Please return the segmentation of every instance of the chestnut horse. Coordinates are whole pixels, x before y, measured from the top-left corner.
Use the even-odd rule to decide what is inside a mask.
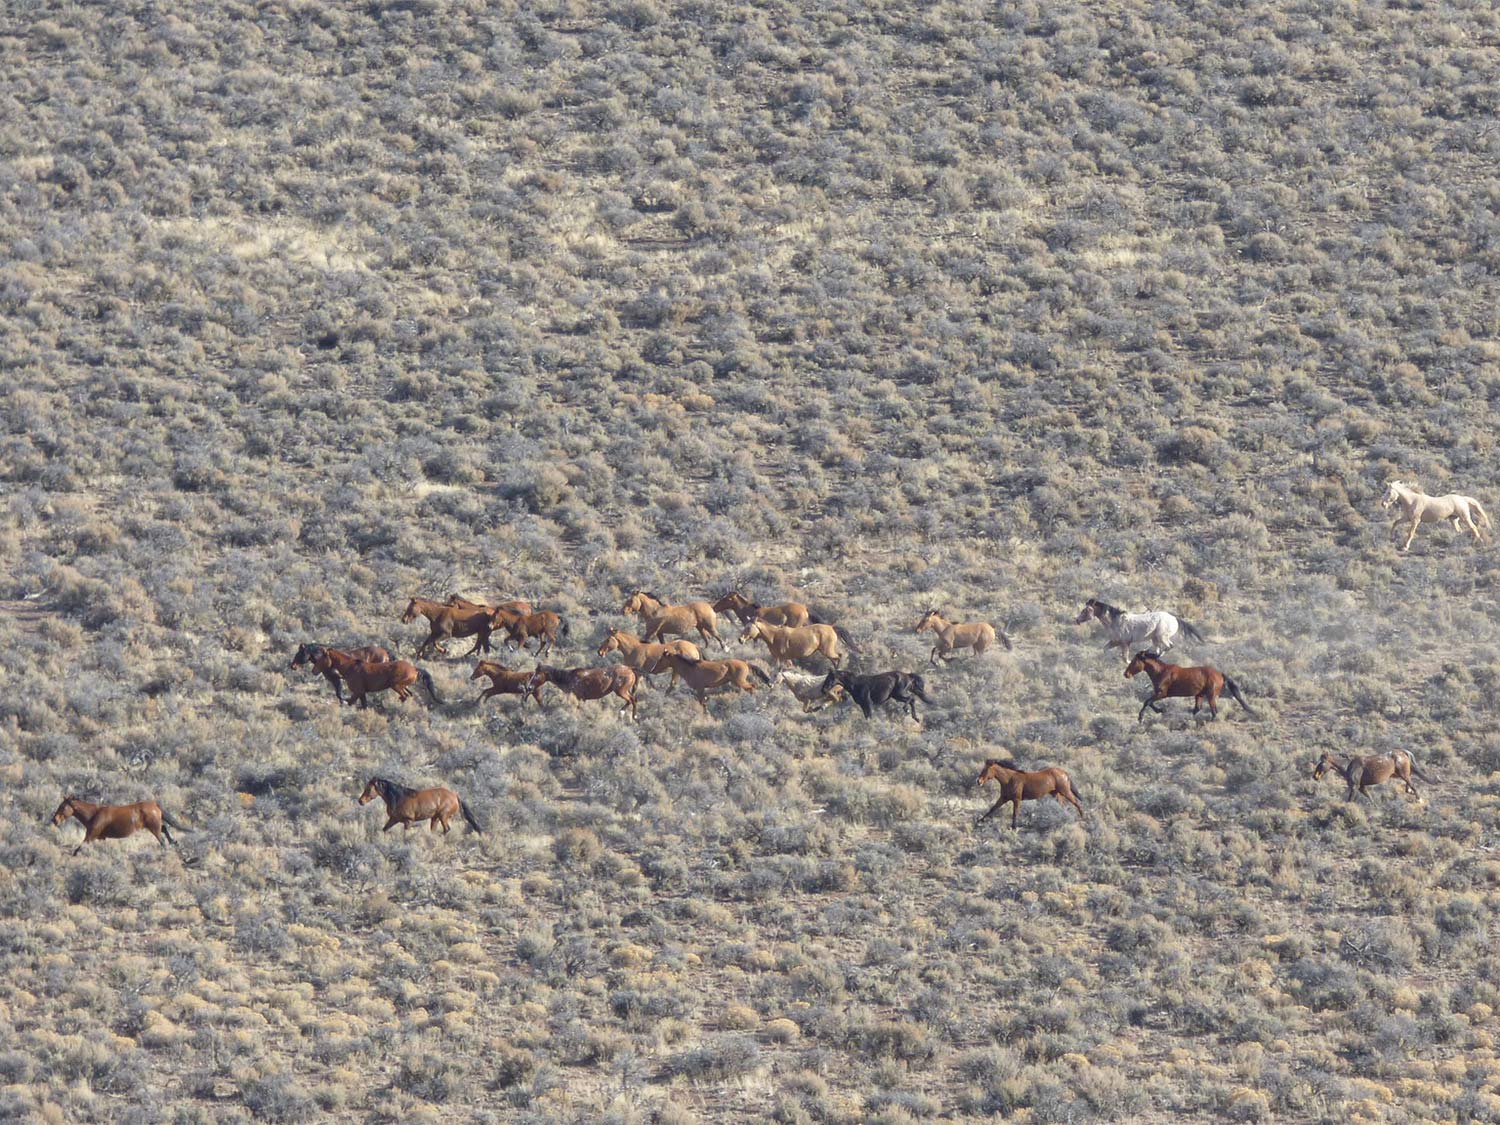
[[[603,656],[612,651],[620,652],[623,664],[649,677],[656,674],[671,673],[668,691],[676,684],[678,677],[674,670],[661,664],[662,655],[671,652],[702,660],[702,655],[697,645],[685,639],[680,639],[668,642],[646,642],[621,630],[611,629],[605,640],[598,648],[598,655]]]
[[[473,655],[480,651],[490,652],[489,636],[492,630],[492,608],[467,603],[450,605],[419,597],[412,597],[401,619],[403,623],[410,623],[420,615],[428,618],[430,631],[427,638],[417,647],[415,655],[419,658],[436,647],[440,639],[476,637],[474,646],[465,656]]]
[[[75,817],[84,825],[86,834],[83,841],[73,850],[73,855],[78,855],[84,844],[107,838],[124,838],[143,828],[151,832],[163,847],[168,843],[176,845],[168,826],[185,832],[186,828],[169,816],[155,800],[149,800],[122,806],[114,806],[90,803],[75,797],[66,797],[51,817],[52,825],[59,826],[70,817]]]
[[[1142,721],[1147,707],[1160,713],[1159,700],[1174,697],[1194,697],[1193,714],[1197,714],[1202,703],[1206,701],[1213,719],[1217,719],[1217,699],[1224,689],[1252,716],[1256,715],[1232,679],[1211,666],[1182,666],[1167,664],[1155,652],[1138,652],[1123,673],[1128,680],[1144,670],[1152,682],[1153,692],[1142,705],[1137,720]]]
[[[483,677],[489,677],[492,685],[477,698],[476,704],[494,696],[504,694],[520,695],[522,708],[528,695],[541,704],[540,686],[530,687],[532,672],[510,669],[502,664],[489,661],[479,661],[471,675],[471,681]]]
[[[451,818],[460,814],[475,833],[482,834],[482,829],[466,804],[451,790],[440,786],[416,791],[379,777],[370,779],[357,802],[362,806],[379,796],[385,803],[388,819],[382,830],[387,831],[399,823],[409,829],[422,820],[429,820],[430,831],[436,831],[440,825],[445,835],[449,832]]]
[[[451,594],[447,602],[448,605],[457,608],[473,610],[485,610],[491,612],[502,609],[522,614],[529,614],[534,611],[532,604],[522,600],[514,600],[492,605],[488,603],[476,602],[464,598],[457,594]]]
[[[772,606],[761,606],[750,601],[737,590],[731,590],[713,604],[712,608],[717,613],[731,613],[737,618],[742,626],[749,625],[752,621],[759,620],[773,625],[795,627],[813,624],[828,624],[805,604],[798,602],[787,602]]]
[[[430,673],[405,660],[378,663],[356,660],[338,660],[325,649],[320,656],[314,657],[314,667],[321,670],[325,664],[331,665],[344,680],[350,691],[349,702],[364,708],[368,706],[367,695],[393,689],[402,703],[410,697],[412,685],[420,682],[429,695],[433,705],[441,703]]]
[[[761,620],[749,622],[739,638],[742,643],[758,639],[766,642],[775,670],[783,665],[818,655],[824,656],[837,668],[844,657],[838,646],[841,639],[853,651],[857,651],[841,629],[824,624],[790,627],[773,625]]]
[[[727,650],[729,646],[717,632],[715,611],[707,601],[699,601],[676,605],[668,605],[648,591],[637,591],[622,605],[622,613],[640,615],[645,626],[643,639],[649,642],[660,640],[666,634],[682,635],[696,630],[705,644],[710,637],[720,643],[722,649]]]
[[[581,700],[597,700],[613,694],[625,701],[620,710],[621,714],[628,708],[636,718],[636,689],[640,677],[635,669],[620,664],[601,667],[586,667],[563,669],[539,664],[528,680],[528,687],[538,689],[545,683],[551,683],[566,694],[570,694]]]
[[[929,630],[933,633],[936,643],[930,655],[930,663],[937,665],[940,659],[951,659],[950,655],[955,649],[972,648],[976,655],[981,654],[988,648],[996,643],[997,631],[992,624],[982,622],[962,624],[949,622],[939,614],[935,608],[929,608],[915,627],[915,632],[919,634]],[[1002,629],[998,631],[999,639],[1008,651],[1013,647],[1010,636]]]
[[[534,637],[539,638],[538,657],[546,653],[560,637],[565,639],[569,633],[569,626],[557,613],[549,611],[522,613],[502,607],[494,610],[491,615],[493,629],[504,628],[508,631],[508,641],[518,649],[525,650],[527,641]]]
[[[1000,797],[990,809],[976,821],[975,828],[982,824],[1007,803],[1012,804],[1012,829],[1017,828],[1017,819],[1022,801],[1040,799],[1050,796],[1072,805],[1083,819],[1084,812],[1076,791],[1066,771],[1058,767],[1050,767],[1035,771],[1023,771],[1011,760],[987,759],[976,783],[979,788],[991,780],[999,781]]]
[[[295,669],[314,663],[313,651],[317,650],[334,653],[343,658],[363,660],[373,663],[390,662],[393,658],[389,650],[379,646],[369,646],[346,650],[334,649],[318,645],[310,645],[305,643],[300,645],[290,663],[290,668]],[[319,670],[333,688],[340,703],[345,702],[341,681],[331,664]]]
[[[734,659],[716,660],[700,660],[677,653],[667,652],[660,659],[657,667],[670,667],[695,695],[703,710],[707,713],[706,699],[709,694],[734,690],[752,693],[755,689],[752,674],[769,686],[772,680],[759,666],[746,661]]]
[[[1482,537],[1474,516],[1487,528],[1492,526],[1488,516],[1478,501],[1471,497],[1455,493],[1434,497],[1398,480],[1390,482],[1382,503],[1383,510],[1399,504],[1402,512],[1391,525],[1390,535],[1394,538],[1402,524],[1410,520],[1410,526],[1401,551],[1408,550],[1421,523],[1451,521],[1455,530],[1461,532],[1466,529],[1473,534],[1476,543],[1482,542]]]
[[[1314,780],[1319,780],[1330,770],[1343,778],[1347,786],[1346,801],[1353,800],[1357,788],[1361,796],[1368,796],[1367,788],[1386,782],[1394,776],[1402,781],[1407,792],[1421,800],[1420,795],[1411,782],[1412,774],[1425,782],[1431,781],[1416,765],[1412,756],[1406,751],[1396,751],[1386,755],[1350,756],[1345,764],[1341,765],[1327,752],[1323,753],[1312,774]]]

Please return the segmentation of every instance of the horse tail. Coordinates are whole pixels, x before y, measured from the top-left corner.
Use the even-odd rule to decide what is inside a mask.
[[[929,704],[933,702],[925,693],[925,684],[922,676],[914,673],[911,677],[910,683],[912,692],[921,700]]]
[[[1008,652],[1014,649],[1013,640],[1006,629],[1002,627],[995,630],[998,638]]]
[[[442,701],[436,691],[434,682],[429,672],[424,669],[418,669],[417,672],[419,680],[434,704],[441,704]]]
[[[1206,643],[1206,638],[1189,622],[1179,617],[1178,622],[1184,634],[1193,640],[1202,643]]]
[[[569,636],[570,630],[569,624],[565,618],[559,616],[559,636],[565,639]]]
[[[1081,802],[1082,798],[1081,791],[1074,781],[1069,776],[1068,781],[1069,791],[1072,793],[1073,797]]]
[[[161,819],[164,824],[172,828],[176,828],[180,831],[185,831],[189,830],[184,825],[177,821],[158,805],[161,813]]]
[[[844,628],[838,625],[833,625],[832,627],[836,635],[852,653],[858,654],[861,650],[859,646],[854,642]]]
[[[1228,675],[1224,676],[1225,685],[1231,695],[1250,715],[1254,716],[1258,714],[1248,703],[1243,696],[1237,684]]]
[[[460,799],[459,803],[462,816],[474,832],[478,834],[483,834],[483,830],[478,822],[465,802]]]
[[[807,623],[811,625],[816,625],[831,624],[810,608],[807,612]],[[846,644],[850,642],[845,641]]]
[[[766,672],[756,663],[747,662],[747,665],[754,674],[763,682],[768,686],[772,686],[772,681]]]
[[[1490,519],[1478,500],[1471,499],[1471,503],[1473,507],[1478,514],[1483,525],[1487,528],[1491,528],[1492,526]]]
[[[1430,778],[1422,772],[1418,765],[1414,756],[1409,752],[1407,752],[1407,758],[1413,775],[1425,782],[1431,782]]]

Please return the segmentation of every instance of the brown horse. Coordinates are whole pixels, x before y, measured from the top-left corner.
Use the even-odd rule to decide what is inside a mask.
[[[501,609],[512,611],[523,615],[533,612],[533,607],[531,603],[520,600],[514,600],[492,605],[488,603],[476,602],[466,599],[455,593],[450,596],[446,604],[452,607],[473,610],[484,610],[492,612]]]
[[[1012,805],[1012,829],[1016,828],[1020,806],[1023,800],[1033,800],[1053,796],[1060,802],[1066,802],[1076,808],[1082,820],[1084,813],[1077,792],[1065,770],[1058,767],[1050,767],[1035,771],[1023,771],[1011,760],[987,759],[976,783],[979,788],[991,780],[999,781],[1001,798],[975,823],[977,828],[1008,802]]]
[[[357,802],[362,806],[379,796],[386,806],[388,819],[382,830],[387,831],[399,823],[409,829],[422,820],[429,820],[430,831],[436,831],[440,825],[445,835],[449,832],[451,819],[460,813],[474,832],[482,834],[482,829],[470,810],[457,794],[447,788],[437,787],[420,790],[409,789],[383,778],[370,779]]]
[[[533,688],[529,685],[533,673],[522,670],[512,670],[501,664],[489,661],[479,661],[471,675],[471,680],[487,677],[491,680],[491,687],[484,691],[475,703],[481,702],[496,695],[507,694],[520,695],[522,708],[528,695],[541,704],[540,685]]]
[[[620,652],[623,664],[649,677],[656,674],[670,673],[671,677],[668,690],[675,686],[678,676],[671,668],[662,665],[661,659],[664,654],[671,652],[701,660],[702,656],[698,646],[683,638],[668,642],[646,642],[621,630],[611,629],[605,640],[598,648],[598,655],[603,656],[613,651]]]
[[[623,603],[622,612],[629,614],[639,614],[645,626],[643,639],[649,642],[661,640],[665,634],[683,635],[696,630],[705,644],[710,637],[719,642],[723,650],[729,647],[717,631],[714,608],[705,600],[669,606],[650,592],[638,591]]]
[[[1320,780],[1329,770],[1344,778],[1347,786],[1346,801],[1353,800],[1357,788],[1361,796],[1368,796],[1367,788],[1386,782],[1394,776],[1402,781],[1408,793],[1420,800],[1420,795],[1410,780],[1413,774],[1425,782],[1431,781],[1416,765],[1411,755],[1404,751],[1396,751],[1386,755],[1350,756],[1345,764],[1341,765],[1327,752],[1323,753],[1312,774],[1314,780]]]
[[[492,611],[492,628],[505,628],[508,633],[508,641],[520,650],[525,650],[527,641],[533,637],[539,638],[539,645],[536,655],[539,657],[548,651],[560,636],[565,639],[569,633],[569,626],[558,614],[548,611],[525,614],[502,607]]]
[[[538,690],[543,683],[551,683],[565,693],[582,700],[601,699],[613,694],[625,701],[620,710],[621,714],[628,708],[636,718],[636,689],[640,677],[635,669],[620,664],[601,667],[564,669],[539,664],[528,680],[528,686]]]
[[[304,644],[300,645],[290,663],[292,670],[314,663],[314,651],[332,652],[342,658],[363,660],[373,663],[390,662],[393,658],[389,650],[379,646],[369,646],[346,650],[332,649],[325,646]],[[333,688],[340,703],[345,702],[341,681],[331,664],[319,670]]]
[[[185,832],[186,828],[165,813],[157,802],[150,800],[127,805],[115,806],[90,803],[75,797],[66,797],[51,817],[52,825],[59,826],[70,817],[76,817],[85,827],[85,838],[71,853],[76,856],[84,844],[102,839],[124,838],[143,828],[151,832],[163,847],[168,843],[176,845],[168,826]]]
[[[480,651],[491,652],[489,638],[492,627],[492,609],[470,603],[450,605],[419,597],[412,597],[401,619],[403,623],[410,623],[420,615],[429,619],[429,636],[417,648],[415,654],[419,658],[436,647],[440,639],[476,637],[474,646],[465,656],[473,655]]]
[[[707,712],[706,697],[711,693],[735,690],[750,692],[755,691],[752,674],[769,686],[772,682],[768,674],[757,665],[745,661],[733,659],[719,660],[700,660],[675,653],[666,653],[661,657],[658,667],[670,667],[694,693],[703,710]]]
[[[930,656],[930,663],[937,665],[940,659],[951,659],[951,653],[956,649],[971,648],[977,656],[996,643],[997,631],[992,624],[981,622],[963,624],[949,622],[939,614],[935,608],[929,608],[915,627],[916,634],[931,631],[936,642]],[[1008,651],[1013,647],[1010,637],[1002,628],[998,633],[998,638]]]
[[[853,651],[854,647],[840,628],[823,624],[794,627],[776,626],[761,620],[753,620],[746,627],[738,639],[743,643],[758,639],[765,642],[771,657],[774,671],[784,665],[819,655],[828,659],[836,669],[844,657],[838,646],[841,638]]]
[[[731,590],[713,604],[712,608],[717,613],[732,613],[744,627],[757,619],[773,625],[796,627],[812,624],[828,624],[805,604],[798,602],[787,602],[772,606],[761,606],[750,601],[737,590]]]
[[[1147,707],[1160,713],[1159,700],[1174,697],[1194,697],[1193,714],[1198,714],[1202,702],[1207,702],[1212,718],[1217,719],[1217,699],[1224,689],[1252,716],[1257,715],[1243,697],[1237,685],[1232,679],[1211,666],[1182,666],[1167,664],[1155,652],[1138,652],[1127,666],[1124,675],[1128,679],[1144,671],[1152,681],[1153,691],[1143,704],[1137,719],[1142,722]]]
[[[350,691],[350,703],[364,708],[368,706],[367,695],[388,690],[394,690],[402,703],[410,697],[412,685],[420,682],[429,695],[433,704],[441,703],[431,677],[428,672],[405,660],[378,663],[356,660],[336,661],[329,655],[329,650],[323,650],[323,657],[314,659],[314,667],[322,670],[322,663],[330,663],[348,686]]]

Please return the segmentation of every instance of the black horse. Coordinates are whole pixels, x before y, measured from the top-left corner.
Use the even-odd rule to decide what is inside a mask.
[[[913,720],[917,719],[916,699],[931,705],[932,701],[925,693],[925,683],[920,675],[897,671],[874,674],[856,674],[841,669],[830,672],[823,682],[821,690],[825,694],[836,684],[841,685],[845,691],[860,707],[867,719],[873,717],[873,706],[893,700],[906,705]]]
[[[385,648],[378,646],[367,646],[345,650],[338,650],[365,661],[376,663],[390,662],[393,658],[392,654]],[[328,646],[302,643],[291,660],[290,667],[294,669],[313,664]],[[342,680],[331,666],[323,669],[322,674],[332,687],[341,704],[346,702],[342,687]]]

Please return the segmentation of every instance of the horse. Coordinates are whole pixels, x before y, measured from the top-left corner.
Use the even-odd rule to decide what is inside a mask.
[[[816,624],[829,624],[801,602],[789,602],[764,607],[750,601],[737,590],[730,590],[711,606],[716,613],[733,614],[743,627],[758,619],[772,625],[794,627]]]
[[[1171,648],[1179,629],[1190,638],[1200,642],[1204,641],[1202,634],[1190,623],[1164,611],[1130,613],[1091,597],[1075,619],[1075,624],[1083,624],[1091,620],[1096,621],[1110,638],[1105,647],[1105,651],[1117,646],[1129,660],[1129,648],[1147,643],[1153,651],[1164,652]]]
[[[773,677],[773,682],[784,683],[803,705],[803,714],[811,713],[836,702],[842,702],[845,697],[843,686],[836,684],[826,694],[822,689],[827,677],[822,674],[809,674],[790,672],[783,669]]]
[[[1476,544],[1484,541],[1474,518],[1476,514],[1485,528],[1492,528],[1490,518],[1476,499],[1460,494],[1452,493],[1437,497],[1429,496],[1413,486],[1397,480],[1390,482],[1381,507],[1387,510],[1399,502],[1402,512],[1391,525],[1390,534],[1394,539],[1401,524],[1409,520],[1410,525],[1402,551],[1408,550],[1421,523],[1451,521],[1455,530],[1461,532],[1466,529],[1473,534]]]
[[[540,684],[533,689],[529,683],[533,673],[522,670],[512,670],[501,664],[490,661],[479,661],[471,675],[471,681],[485,676],[491,680],[491,686],[478,697],[476,704],[494,696],[504,694],[521,695],[522,708],[528,695],[541,705]]]
[[[998,781],[1000,786],[1000,798],[975,824],[976,829],[1007,803],[1012,804],[1012,828],[1016,829],[1019,810],[1023,800],[1034,800],[1052,796],[1060,802],[1072,804],[1082,820],[1085,814],[1076,789],[1065,770],[1058,767],[1050,767],[1035,771],[1023,771],[1011,760],[987,759],[975,785],[981,787],[990,780]]]
[[[393,658],[389,650],[379,646],[369,646],[346,650],[330,649],[325,646],[304,643],[299,646],[289,666],[294,669],[313,664],[315,652],[320,651],[332,652],[344,657],[363,660],[373,663],[390,662]],[[319,670],[332,687],[340,703],[345,702],[341,681],[332,665]]]
[[[1178,666],[1165,663],[1157,653],[1144,651],[1136,654],[1123,673],[1128,680],[1144,670],[1151,680],[1154,692],[1143,702],[1137,721],[1142,721],[1147,708],[1161,712],[1157,701],[1172,697],[1194,697],[1193,714],[1198,714],[1201,704],[1206,701],[1213,719],[1217,719],[1217,699],[1224,689],[1252,716],[1257,714],[1249,705],[1232,679],[1211,666]]]
[[[1394,776],[1402,781],[1408,793],[1420,800],[1420,795],[1411,782],[1412,774],[1425,782],[1432,781],[1417,766],[1412,755],[1402,750],[1383,755],[1361,756],[1346,755],[1348,761],[1342,766],[1325,750],[1312,773],[1313,780],[1319,780],[1330,770],[1343,778],[1347,784],[1346,801],[1352,801],[1357,787],[1360,795],[1367,796],[1366,788],[1384,783]]]
[[[85,837],[71,854],[78,855],[84,844],[103,839],[124,838],[143,828],[151,832],[162,846],[177,844],[168,827],[186,831],[185,827],[167,814],[156,801],[150,800],[119,806],[96,804],[72,796],[65,798],[51,817],[52,826],[59,826],[71,817],[75,817],[85,826]]]
[[[528,688],[539,690],[541,685],[550,682],[564,692],[582,700],[597,700],[612,694],[619,696],[624,702],[620,709],[621,714],[628,708],[631,712],[632,718],[636,718],[636,689],[640,677],[635,669],[620,664],[600,667],[563,669],[538,664],[528,681]]]
[[[411,686],[420,682],[428,694],[433,704],[441,704],[430,673],[405,660],[378,663],[356,660],[350,660],[332,665],[350,689],[350,703],[364,708],[368,707],[367,695],[393,689],[402,703],[411,695]],[[314,667],[322,668],[316,661]]]
[[[513,600],[493,605],[481,602],[476,602],[466,599],[455,593],[451,594],[446,604],[452,607],[473,610],[483,610],[492,612],[501,609],[512,611],[523,615],[533,613],[533,607],[531,603],[521,600]]]
[[[769,686],[772,680],[758,665],[738,659],[712,660],[701,660],[670,651],[661,657],[658,667],[664,665],[672,669],[694,694],[706,714],[706,696],[712,692],[736,690],[750,692],[755,691],[752,674]]]
[[[447,788],[439,787],[417,790],[402,786],[383,778],[369,779],[357,803],[362,806],[379,796],[385,804],[388,819],[382,830],[387,831],[399,823],[409,829],[422,820],[429,820],[429,829],[434,832],[441,826],[443,833],[448,834],[453,816],[460,814],[475,833],[482,834],[483,830],[471,811],[458,795]]]
[[[428,637],[418,645],[415,654],[418,658],[435,648],[439,639],[476,637],[474,647],[464,656],[471,656],[481,651],[490,652],[489,636],[492,630],[492,609],[472,603],[450,605],[419,597],[411,597],[401,619],[403,623],[411,623],[419,615],[428,618],[430,631]]]
[[[976,655],[981,654],[988,648],[996,643],[997,631],[992,624],[980,622],[963,624],[950,622],[941,616],[935,608],[929,608],[915,627],[916,634],[932,631],[936,643],[930,655],[930,661],[935,667],[941,659],[951,659],[950,655],[955,649],[972,648]],[[999,639],[1007,650],[1013,649],[1012,640],[1002,628],[998,633]]]
[[[647,642],[621,630],[611,629],[597,651],[600,657],[617,650],[621,655],[623,664],[630,667],[647,676],[665,673],[672,674],[668,690],[677,682],[678,676],[674,670],[662,665],[661,658],[669,651],[701,661],[702,655],[697,645],[685,639],[679,639],[668,642]]]
[[[564,619],[554,612],[544,611],[533,613],[522,613],[501,607],[492,612],[492,628],[504,627],[508,633],[508,640],[521,650],[525,650],[527,641],[533,637],[540,639],[536,657],[547,653],[560,636],[565,639],[569,633],[569,627]]]
[[[622,605],[622,613],[640,615],[645,626],[643,639],[649,642],[659,640],[666,634],[682,635],[696,630],[705,644],[710,637],[719,642],[722,649],[727,651],[728,645],[717,632],[715,611],[707,601],[699,601],[676,605],[668,605],[648,591],[637,591]]]
[[[917,720],[916,699],[931,705],[932,701],[925,693],[925,683],[920,675],[899,671],[860,675],[844,670],[835,669],[827,674],[822,685],[823,694],[828,694],[835,685],[841,686],[845,692],[860,708],[867,719],[873,718],[873,705],[894,701],[906,704],[912,719]]]
[[[837,627],[823,624],[791,627],[773,625],[761,620],[753,620],[746,627],[738,639],[743,643],[759,639],[766,643],[774,668],[817,655],[825,656],[836,669],[844,658],[838,646],[841,639],[852,651],[856,651],[845,633]]]

